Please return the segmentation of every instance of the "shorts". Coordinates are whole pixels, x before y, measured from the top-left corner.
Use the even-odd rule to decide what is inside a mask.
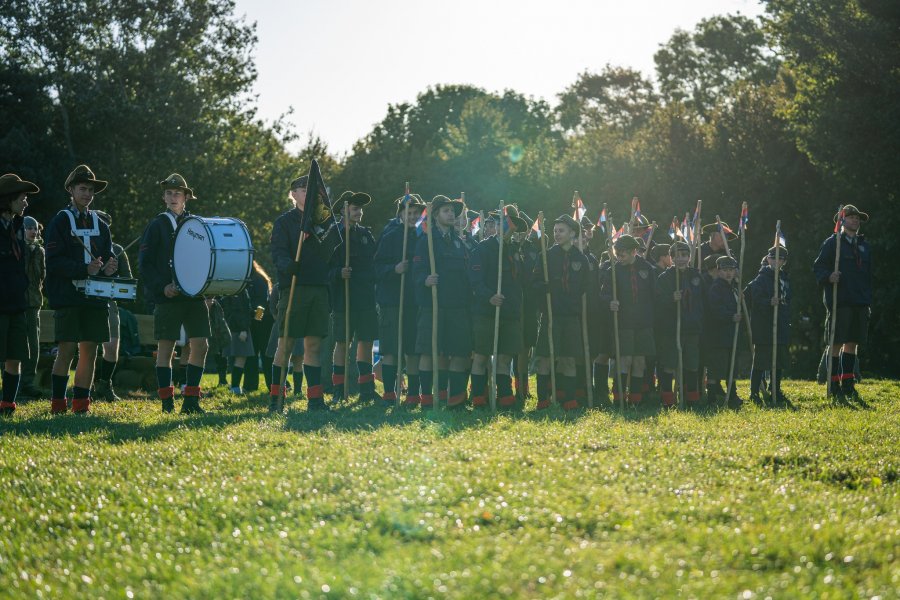
[[[154,310],[154,336],[156,340],[180,340],[182,325],[188,339],[195,338],[210,338],[210,313],[203,298],[157,304]]]
[[[753,369],[759,369],[763,371],[770,371],[772,364],[772,344],[758,345],[754,344]],[[785,369],[790,367],[790,355],[788,346],[779,344],[777,348],[777,368]]]
[[[108,324],[109,322],[110,339],[116,338],[116,339],[120,338],[120,318],[117,303],[111,300],[108,303]]]
[[[289,315],[288,332],[288,337],[295,339],[307,337],[315,337],[324,338],[328,336],[330,316],[329,296],[327,286],[316,286],[298,285],[295,289],[293,301]],[[279,337],[283,329],[284,319],[286,315],[289,294],[281,294],[278,303],[278,322],[282,325],[279,329]]]
[[[523,335],[521,317],[516,317],[505,319],[501,317],[498,333],[498,354],[506,356],[517,356],[523,349]],[[494,326],[495,320],[493,315],[476,314],[473,319],[473,349],[476,354],[487,356],[491,356],[493,352]]]
[[[619,333],[619,348],[621,356],[628,356],[651,357],[657,355],[657,349],[655,340],[654,329],[649,327],[637,329],[626,329],[620,328]],[[699,363],[699,335],[694,335],[694,344],[696,348],[696,362]],[[688,335],[683,334],[681,338],[687,342]]]
[[[555,358],[570,358],[583,359],[584,347],[580,318],[576,316],[565,315],[563,316],[554,316],[553,323],[553,334],[554,354]],[[549,348],[547,314],[541,314],[538,337],[535,348],[535,356],[550,357]]]
[[[472,328],[470,312],[467,308],[438,309],[438,332],[437,339],[438,353],[446,356],[463,357],[470,357],[472,350]],[[432,336],[432,310],[420,309],[417,320],[416,354],[431,356],[432,350],[431,342]]]
[[[55,332],[55,342],[85,342],[104,343],[110,340],[109,315],[109,308],[103,305],[93,306],[70,307],[55,310],[54,314]]]
[[[662,369],[675,371],[678,367],[678,354],[675,333],[671,332],[667,334],[659,334],[656,356],[658,366]],[[684,371],[698,371],[700,367],[700,333],[682,333],[682,362]]]
[[[379,310],[379,355],[396,356],[399,351],[398,340],[399,306],[382,306]],[[403,322],[403,350],[405,355],[414,355],[416,338],[418,307],[413,305],[405,305],[404,309]]]
[[[350,340],[352,341],[355,336],[356,341],[371,342],[377,338],[378,332],[378,314],[376,309],[374,307],[355,311],[351,307],[350,316]],[[345,339],[345,314],[342,310],[340,313],[332,313],[331,317],[333,337],[336,343],[342,343]]]
[[[837,308],[837,317],[834,344],[852,343],[863,344],[867,343],[867,334],[871,311],[870,306],[846,306]],[[830,316],[826,320],[825,328],[826,344],[830,337]]]
[[[28,339],[26,331],[26,312],[21,312],[0,314],[0,362],[8,360],[22,361],[29,359],[29,352]]]

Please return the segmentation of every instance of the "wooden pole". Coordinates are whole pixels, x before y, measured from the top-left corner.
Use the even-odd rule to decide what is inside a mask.
[[[777,220],[776,227],[775,262],[774,271],[774,295],[775,303],[773,309],[773,324],[772,329],[773,333],[772,348],[772,367],[770,379],[771,391],[771,396],[773,401],[777,400],[776,393],[778,388],[777,373],[777,354],[778,318],[780,299],[780,233],[781,221]]]
[[[496,305],[495,310],[491,372],[489,391],[490,404],[492,412],[496,412],[496,387],[497,367],[499,363],[498,351],[499,339],[500,315],[501,307]],[[497,236],[499,245],[498,264],[497,295],[501,294],[503,273],[503,251],[504,247],[503,224],[505,220],[503,201],[501,199],[499,207],[499,217],[500,221],[497,228]]]
[[[615,377],[616,385],[620,395],[619,402],[619,410],[624,413],[625,401],[624,403],[625,391],[622,386],[621,373],[621,364],[620,341],[618,311],[613,311],[614,340],[615,360]],[[618,302],[617,293],[617,282],[616,269],[617,261],[612,241],[612,233],[615,228],[612,220],[608,218],[608,239],[610,262],[612,289],[612,302]]]
[[[742,316],[742,279],[746,232],[743,226],[743,223],[739,221],[740,252],[739,256],[736,298],[737,310],[738,317]],[[728,387],[726,393],[726,406],[730,401],[734,384],[734,376],[738,337],[739,337],[740,321],[734,323],[734,328],[730,360],[729,373],[727,383]],[[747,202],[743,202],[742,205],[741,216],[747,208]],[[723,238],[725,239],[726,249],[728,249],[727,240],[724,236],[723,230]],[[719,217],[717,216],[717,222],[721,224]]]
[[[344,338],[345,346],[344,357],[345,363],[343,389],[343,397],[345,401],[349,399],[349,377],[347,376],[350,350],[350,278],[344,278],[345,306],[345,334]],[[349,202],[344,201],[344,224],[345,268],[350,268],[350,231],[351,225],[349,219]]]
[[[546,292],[547,320],[547,327],[550,361],[551,391],[551,400],[554,405],[557,401],[556,392],[556,374],[555,353],[553,335],[552,302],[549,287]],[[549,275],[547,262],[545,233],[543,229],[543,211],[540,211],[538,215],[540,233],[541,249],[544,283],[549,285]]]
[[[401,402],[403,373],[402,369],[404,356],[403,339],[403,320],[406,272],[409,267],[408,263],[400,275],[400,295],[398,330],[397,376],[394,383],[394,388],[396,396],[396,406],[399,407]],[[405,185],[403,220],[402,227],[403,235],[401,263],[407,260],[408,242],[408,218],[410,186],[408,180]]]
[[[437,409],[439,405],[439,379],[438,374],[439,370],[438,337],[438,293],[437,286],[431,286],[432,306],[432,334],[431,338],[432,368],[432,383],[433,405],[434,409]],[[436,216],[432,212],[433,203],[429,203],[427,206],[426,232],[430,266],[430,275],[436,275],[436,266],[434,254],[433,229],[437,221]]]
[[[585,375],[585,390],[587,395],[588,407],[593,409],[593,390],[591,374],[591,363],[587,322],[587,295],[585,291],[581,298],[581,324],[583,344],[583,355]],[[586,257],[587,254],[584,242],[583,227],[579,220],[579,238],[578,242],[579,250]],[[577,207],[576,199],[581,198],[576,190],[573,197],[573,207]]]
[[[827,350],[827,367],[826,390],[826,397],[831,397],[832,379],[833,374],[832,367],[832,349],[834,345],[836,334],[836,318],[839,282],[834,282],[832,290],[832,295],[831,310],[829,326],[829,344]],[[843,215],[844,207],[840,206],[838,214],[838,218],[840,222],[838,225],[838,232],[834,234],[836,242],[834,267],[833,272],[838,272],[840,264],[840,254],[842,242],[842,237]]]
[[[702,211],[702,200],[698,199],[696,206],[696,213],[697,217],[695,223],[693,224],[694,238],[694,245],[698,248],[697,257],[697,262],[696,267],[699,272],[703,273],[702,264],[703,258],[699,250],[700,244],[700,237],[702,234],[702,229],[701,225],[702,221],[701,215]]]

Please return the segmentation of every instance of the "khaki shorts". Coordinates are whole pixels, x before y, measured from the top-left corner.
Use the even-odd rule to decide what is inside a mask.
[[[294,297],[289,316],[288,331],[288,337],[295,339],[307,337],[315,337],[324,338],[328,336],[330,317],[330,311],[328,290],[326,286],[315,286],[297,285],[294,291]],[[289,293],[280,294],[278,305],[278,321],[283,325],[287,309]]]
[[[109,320],[109,310],[107,306],[94,306],[70,307],[55,310],[54,316],[55,332],[55,342],[86,342],[105,343],[110,339]]]

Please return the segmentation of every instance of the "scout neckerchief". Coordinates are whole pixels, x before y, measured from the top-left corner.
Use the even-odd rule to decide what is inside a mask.
[[[83,251],[83,256],[84,264],[90,264],[92,258],[90,252],[86,249],[95,247],[92,243],[91,238],[100,236],[99,219],[96,213],[88,209],[82,214],[75,206],[71,205],[61,212],[67,216],[69,220],[71,229],[70,230],[72,236],[80,238],[84,246]]]

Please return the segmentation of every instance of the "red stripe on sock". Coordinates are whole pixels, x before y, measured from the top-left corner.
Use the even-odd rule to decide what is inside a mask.
[[[307,393],[308,399],[315,399],[322,398],[324,393],[323,386],[321,385],[316,385],[312,386],[307,386]]]
[[[375,381],[375,377],[374,374],[369,373],[371,374],[360,375],[358,378],[358,383],[361,384],[373,382]]]

